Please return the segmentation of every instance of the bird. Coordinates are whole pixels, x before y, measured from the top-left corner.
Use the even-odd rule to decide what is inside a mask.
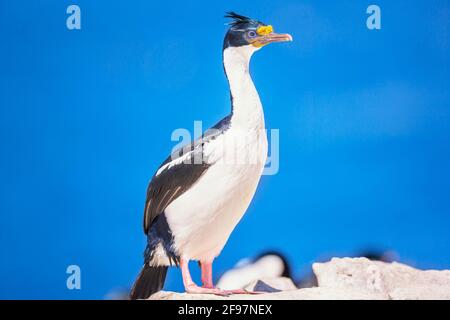
[[[219,279],[216,285],[222,289],[227,289],[244,288],[257,280],[283,277],[291,279],[295,283],[291,270],[291,267],[285,255],[278,251],[274,250],[272,251],[266,251],[261,253],[257,256],[240,260],[233,268],[225,272]]]
[[[158,169],[149,183],[144,210],[144,231],[147,237],[147,244],[144,254],[144,264],[130,292],[130,299],[146,299],[163,288],[168,268],[172,266],[180,267],[185,291],[191,294],[211,294],[220,295],[243,294],[248,292],[242,289],[224,290],[214,286],[212,276],[212,265],[214,260],[221,252],[233,230],[247,210],[254,195],[262,175],[267,157],[268,147],[263,108],[257,91],[251,77],[249,67],[252,54],[271,43],[292,41],[292,36],[288,34],[275,33],[272,26],[231,11],[226,13],[225,18],[230,19],[222,48],[223,65],[230,89],[231,112],[214,126],[203,133],[199,138],[171,153]],[[196,261],[200,264],[202,285],[198,286],[192,279],[189,270],[189,261]]]

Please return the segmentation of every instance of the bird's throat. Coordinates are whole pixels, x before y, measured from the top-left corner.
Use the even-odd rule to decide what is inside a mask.
[[[264,129],[264,115],[260,99],[257,91],[251,78],[249,70],[250,60],[253,53],[257,50],[252,46],[244,46],[240,47],[229,47],[224,50],[223,55],[224,68],[229,82],[231,96],[232,110],[232,124],[249,129]]]

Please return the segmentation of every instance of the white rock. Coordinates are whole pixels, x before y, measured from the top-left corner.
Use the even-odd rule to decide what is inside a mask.
[[[345,290],[355,290],[363,293],[381,297],[385,299],[450,299],[450,271],[423,271],[398,263],[388,263],[371,261],[365,258],[359,258],[355,259],[345,258],[339,259],[335,258],[327,263],[317,263],[312,266],[318,280],[318,284],[320,288],[337,288]]]

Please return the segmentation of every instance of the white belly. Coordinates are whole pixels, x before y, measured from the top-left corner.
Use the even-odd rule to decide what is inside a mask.
[[[174,236],[174,249],[181,255],[189,259],[206,261],[211,260],[217,256],[223,248],[231,233],[246,211],[254,195],[264,167],[267,155],[267,140],[265,130],[249,132],[230,128],[225,135],[221,136],[209,146],[205,146],[205,154],[210,154],[215,164],[212,165],[193,187],[170,204],[165,211],[168,222]]]

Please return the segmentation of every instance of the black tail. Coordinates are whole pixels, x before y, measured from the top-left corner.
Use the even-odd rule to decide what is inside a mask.
[[[130,297],[132,300],[139,299],[145,299],[149,298],[152,294],[158,292],[163,288],[167,272],[168,266],[150,266],[146,263],[143,267],[136,280],[131,290]]]

